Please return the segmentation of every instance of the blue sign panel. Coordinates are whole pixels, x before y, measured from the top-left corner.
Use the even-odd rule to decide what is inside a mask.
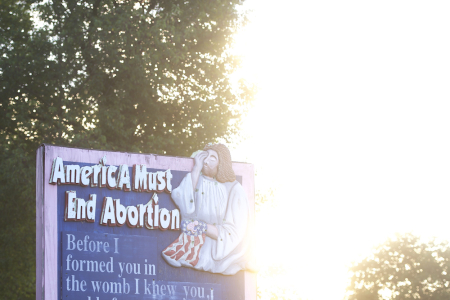
[[[57,186],[57,227],[59,248],[58,253],[59,267],[58,274],[58,299],[114,300],[137,299],[176,299],[185,300],[208,299],[212,300],[229,299],[245,299],[244,272],[240,271],[233,275],[207,272],[190,267],[178,267],[171,265],[169,261],[195,264],[189,258],[197,254],[198,240],[202,240],[201,235],[183,234],[185,218],[177,214],[179,209],[167,188],[159,190],[130,189],[124,184],[122,189],[117,188],[122,166],[116,166],[115,182],[116,186],[110,188],[107,183],[103,187],[101,181],[95,186],[79,184],[62,184]],[[172,170],[170,174],[170,183],[173,189],[179,186],[189,172]],[[162,182],[156,177],[168,170],[147,168],[146,174],[155,174],[156,182]],[[71,165],[78,165],[81,169],[81,180],[83,177],[83,167],[93,164],[64,162],[64,167]],[[127,167],[132,184],[135,170],[131,167]],[[176,241],[188,240],[177,246]],[[242,178],[237,175],[237,180],[241,182]]]
[[[132,236],[83,232],[67,232],[62,232],[62,254],[63,262],[62,267],[63,299],[71,300],[86,299],[199,299],[221,299],[221,284],[193,283],[157,280],[158,261],[157,254],[157,239],[153,237]]]

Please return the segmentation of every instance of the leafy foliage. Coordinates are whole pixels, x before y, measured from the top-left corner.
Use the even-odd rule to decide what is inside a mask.
[[[10,151],[1,151],[0,156],[0,210],[3,215],[0,219],[0,225],[2,229],[0,232],[1,250],[0,263],[0,283],[0,292],[3,299],[35,299],[35,223],[35,186],[33,182],[35,169],[34,161],[35,157],[28,155],[21,147]]]
[[[348,289],[348,300],[393,299],[429,299],[438,300],[450,298],[450,274],[450,250],[447,243],[439,243],[434,240],[426,243],[421,241],[418,237],[411,234],[397,235],[396,239],[391,239],[376,248],[371,256],[352,266],[350,270],[353,275]]]
[[[257,298],[263,300],[286,300],[301,299],[298,293],[295,288],[291,286],[286,284],[287,271],[283,265],[273,265],[271,266],[266,266],[265,268],[258,271],[258,277]]]
[[[20,2],[20,6],[15,0],[0,1],[0,79],[0,210],[3,215],[0,219],[0,244],[2,251],[0,259],[0,293],[3,299],[34,299],[35,287],[35,190],[34,177],[35,161],[34,152],[37,146],[37,142],[34,138],[36,134],[29,131],[33,126],[34,121],[29,115],[35,108],[36,96],[43,95],[46,88],[42,80],[48,70],[45,66],[49,44],[43,32],[37,31],[33,32],[30,11],[31,2]],[[45,123],[36,126],[36,130],[45,128]],[[40,117],[40,112],[34,112],[36,117]]]
[[[244,108],[251,96],[251,91],[244,84],[235,92],[229,83],[229,76],[239,63],[228,51],[231,44],[234,24],[239,18],[234,2],[225,1],[130,1],[96,0],[92,1],[61,1],[45,2],[39,6],[42,18],[48,26],[51,37],[57,42],[53,44],[52,53],[58,68],[65,70],[66,77],[60,77],[59,88],[52,103],[61,120],[65,121],[65,136],[84,145],[119,150],[188,155],[205,143],[220,137],[227,138],[238,130],[236,126],[229,126],[230,121],[239,117],[237,106]],[[95,130],[73,130],[75,125],[87,128],[95,126]]]
[[[0,0],[0,206],[4,216],[0,221],[3,229],[0,238],[2,253],[0,260],[0,293],[4,299],[34,299],[35,223],[35,150],[42,143],[89,148],[188,156],[206,143],[223,139],[227,140],[238,131],[240,116],[246,112],[252,99],[253,89],[243,82],[232,84],[229,77],[239,64],[239,59],[231,54],[232,34],[246,20],[237,10],[238,1],[178,1],[66,0],[41,1],[35,0]],[[41,21],[33,23],[32,14],[38,16]]]
[[[258,213],[261,209],[263,207],[266,205],[273,205],[275,202],[276,189],[272,187],[264,191],[259,189],[256,193],[255,198],[255,208]]]

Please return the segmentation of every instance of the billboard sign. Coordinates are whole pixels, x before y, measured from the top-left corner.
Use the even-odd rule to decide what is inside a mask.
[[[37,150],[36,253],[36,299],[64,299],[109,300],[132,299],[205,299],[216,300],[235,299],[256,300],[256,278],[250,267],[254,217],[254,169],[252,164],[232,162],[228,149],[222,144],[209,144],[193,158],[102,151],[43,145]]]

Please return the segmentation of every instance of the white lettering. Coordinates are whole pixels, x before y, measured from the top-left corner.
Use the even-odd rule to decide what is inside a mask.
[[[65,215],[64,220],[67,221],[72,221],[76,219],[77,205],[76,191],[66,191],[65,208]]]
[[[147,172],[147,182],[148,180],[147,188],[147,192],[151,192],[156,190],[157,188],[157,173],[153,173],[149,172],[148,174]]]
[[[104,197],[103,206],[101,215],[100,224],[106,226],[115,226],[116,224],[115,212],[114,207],[113,201],[111,197]]]
[[[64,170],[63,161],[60,157],[58,157],[53,160],[53,161],[50,178],[49,184],[64,184],[65,182]]]
[[[101,281],[91,281],[93,288],[94,292],[99,292],[100,290]]]
[[[107,272],[112,273],[113,273],[113,257],[110,257],[110,263],[109,261],[106,265]]]
[[[166,170],[165,174],[166,184],[166,188],[165,190],[169,193],[173,192],[172,191],[172,187],[171,180],[173,177],[171,173],[171,170],[169,169],[167,170]]]
[[[118,250],[118,242],[119,238],[114,238],[115,242],[115,249],[114,253],[119,253]]]
[[[125,206],[121,205],[120,203],[120,199],[114,199],[115,212],[117,224],[117,226],[121,226],[125,224],[127,216],[126,210]]]
[[[147,207],[147,211],[145,215],[144,216],[144,223],[146,228],[149,229],[153,229],[153,207],[151,199],[150,202],[146,205]]]
[[[70,272],[70,260],[72,257],[72,256],[70,253],[68,256],[67,254],[66,263],[67,265],[66,270],[69,270]]]
[[[198,297],[200,298],[204,298],[204,288],[202,287],[198,287]]]
[[[101,168],[100,181],[100,187],[106,187],[107,183],[107,175],[108,167],[107,167],[103,165]]]
[[[119,262],[119,266],[120,272],[119,278],[121,278],[123,274],[123,268],[124,270],[123,266],[124,266],[122,262]]]
[[[191,287],[190,291],[191,297],[195,298],[197,295],[197,291],[195,287]]]
[[[157,172],[157,177],[158,181],[157,190],[158,192],[162,192],[166,187],[165,180],[165,173],[160,171]]]
[[[75,236],[72,234],[67,234],[68,242],[67,249],[65,250],[74,250],[75,248]]]
[[[77,204],[77,209],[76,220],[78,221],[82,221],[86,219],[86,204],[85,200],[81,198],[78,198],[75,200]]]
[[[138,287],[139,283],[139,279],[137,278],[135,278],[136,284],[136,290],[135,294],[139,294],[138,289],[139,291]]]
[[[86,203],[86,222],[94,222],[95,220],[96,202],[96,194],[90,194],[90,198]]]
[[[176,296],[175,295],[176,286],[172,285],[167,285],[167,288],[169,292],[169,296],[170,295]]]
[[[127,209],[127,226],[132,228],[137,226],[139,216],[137,208],[134,206],[128,206]]]
[[[108,282],[103,282],[102,287],[102,289],[104,293],[108,293],[109,291],[109,287]]]
[[[117,186],[116,188],[121,190],[122,189],[125,191],[130,191],[131,185],[129,171],[128,166],[125,164],[121,165],[120,164],[119,173],[119,174],[117,182]]]
[[[105,272],[104,268],[105,266],[105,262],[103,261],[101,261],[100,264],[99,268],[100,266],[100,272]]]
[[[90,241],[89,246],[89,251],[91,252],[95,252],[96,246],[95,248],[95,243],[94,241]]]
[[[147,279],[144,279],[144,294],[151,294],[150,289],[150,284],[147,284]]]
[[[85,235],[84,242],[84,251],[87,251],[87,243],[89,239],[89,236],[87,235]]]
[[[160,217],[160,229],[162,230],[166,230],[168,229],[171,222],[171,218],[170,213],[166,208],[162,208],[159,215]]]
[[[137,227],[141,228],[141,227],[145,226],[144,225],[145,216],[147,209],[146,205],[142,204],[139,204],[137,207],[139,218],[138,217],[138,222]]]
[[[65,165],[66,177],[66,184],[79,184],[80,182],[80,177],[81,173],[80,166],[78,165],[67,165],[66,167]]]
[[[94,165],[93,167],[92,165],[93,173],[90,178],[91,179],[90,184],[91,187],[97,187],[99,183],[99,178],[101,170],[101,165]]]
[[[138,165],[134,164],[133,169],[134,183],[132,187],[133,191],[139,192],[146,191],[147,189],[147,170],[146,165]]]
[[[81,180],[80,182],[81,186],[85,186],[89,185],[89,179],[91,176],[93,172],[93,168],[89,166],[85,166],[81,168]]]
[[[107,169],[107,187],[110,189],[115,189],[116,187],[116,181],[115,174],[116,176],[117,167],[115,166],[108,166]]]
[[[103,246],[103,250],[105,253],[109,253],[109,247],[110,247],[108,242],[104,242]]]
[[[170,229],[173,230],[179,230],[180,228],[180,213],[178,209],[175,209],[171,211],[171,218]]]

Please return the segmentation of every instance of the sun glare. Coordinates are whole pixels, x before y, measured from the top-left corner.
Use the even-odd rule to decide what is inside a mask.
[[[280,292],[284,289],[297,292],[300,299],[343,299],[346,287],[348,265],[370,253],[372,247],[384,241],[396,232],[413,232],[423,237],[436,236],[449,240],[446,215],[450,208],[450,163],[449,118],[450,108],[448,84],[450,77],[449,4],[443,1],[430,2],[392,1],[363,2],[359,1],[284,1],[275,3],[267,1],[249,1],[245,4],[251,9],[250,23],[237,37],[236,51],[245,58],[239,74],[256,83],[259,88],[254,109],[249,113],[242,129],[249,138],[235,149],[233,159],[255,163],[257,171],[256,182],[258,190],[267,191],[273,187],[276,191],[275,201],[265,205],[257,215],[257,253],[261,272],[258,278],[259,289]]]

